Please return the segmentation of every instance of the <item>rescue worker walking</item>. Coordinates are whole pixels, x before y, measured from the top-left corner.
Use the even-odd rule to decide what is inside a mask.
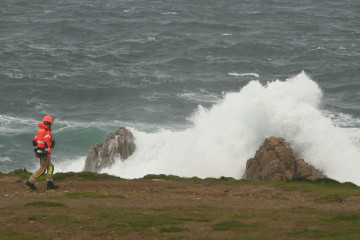
[[[37,133],[33,139],[33,144],[34,148],[35,156],[40,158],[40,168],[35,171],[26,183],[27,186],[32,190],[37,190],[37,187],[35,185],[37,178],[47,172],[46,179],[47,185],[47,189],[56,189],[59,187],[53,183],[53,175],[54,167],[51,161],[51,148],[54,148],[55,144],[52,135],[51,128],[53,121],[52,116],[48,115],[43,118],[43,122],[40,122],[38,125],[40,129],[37,132]]]

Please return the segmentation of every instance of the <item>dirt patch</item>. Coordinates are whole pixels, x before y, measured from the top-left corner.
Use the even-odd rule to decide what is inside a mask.
[[[0,183],[15,183],[20,181],[20,178],[16,176],[6,176],[1,178],[0,179]]]

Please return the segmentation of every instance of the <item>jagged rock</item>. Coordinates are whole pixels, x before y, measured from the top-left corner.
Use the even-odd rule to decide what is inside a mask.
[[[302,178],[314,180],[323,176],[311,165],[307,164],[303,159],[296,160],[295,156],[289,144],[282,138],[271,137],[266,139],[253,158],[248,159],[246,166],[246,170],[243,178],[251,180],[290,180],[296,178]]]
[[[108,167],[114,164],[116,158],[119,158],[123,160],[127,159],[135,150],[135,146],[133,134],[130,131],[123,127],[121,127],[114,132],[109,134],[105,142],[106,143],[97,143],[92,146],[90,150],[86,159],[85,164],[84,171],[97,172],[103,168]]]
[[[297,173],[296,177],[299,178],[305,178],[311,180],[315,180],[321,177],[325,177],[320,173],[311,165],[310,165],[303,160],[304,159],[300,159],[296,161],[296,167]]]

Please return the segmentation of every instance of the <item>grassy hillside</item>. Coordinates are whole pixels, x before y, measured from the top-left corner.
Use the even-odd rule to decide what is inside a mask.
[[[31,191],[23,184],[31,174],[25,170],[17,170],[7,174],[0,173],[0,239],[170,239],[340,239],[360,239],[360,187],[350,183],[342,183],[329,179],[322,179],[315,181],[296,180],[287,182],[269,181],[247,181],[224,177],[217,179],[184,178],[165,175],[148,175],[140,179],[128,180],[108,175],[84,172],[78,173],[56,173],[54,179],[61,189],[46,191],[44,178],[39,180],[37,191]]]

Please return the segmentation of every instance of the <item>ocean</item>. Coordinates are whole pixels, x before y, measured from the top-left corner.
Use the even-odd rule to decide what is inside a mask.
[[[342,182],[352,182],[360,186],[360,66],[360,6],[358,0],[324,1],[246,0],[242,1],[138,0],[66,0],[50,1],[0,0],[0,172],[8,172],[21,168],[34,171],[40,162],[33,155],[32,140],[44,115],[50,114],[55,120],[52,130],[56,144],[52,157],[56,172],[82,171],[90,147],[95,143],[104,142],[107,135],[121,126],[128,128],[135,136],[136,152],[126,161],[119,160],[103,172],[129,179],[141,177],[147,174],[172,174],[185,177],[232,177],[240,179],[244,172],[247,159],[253,156],[266,137],[274,136],[283,137],[290,143],[298,158],[303,158],[329,177]]]

